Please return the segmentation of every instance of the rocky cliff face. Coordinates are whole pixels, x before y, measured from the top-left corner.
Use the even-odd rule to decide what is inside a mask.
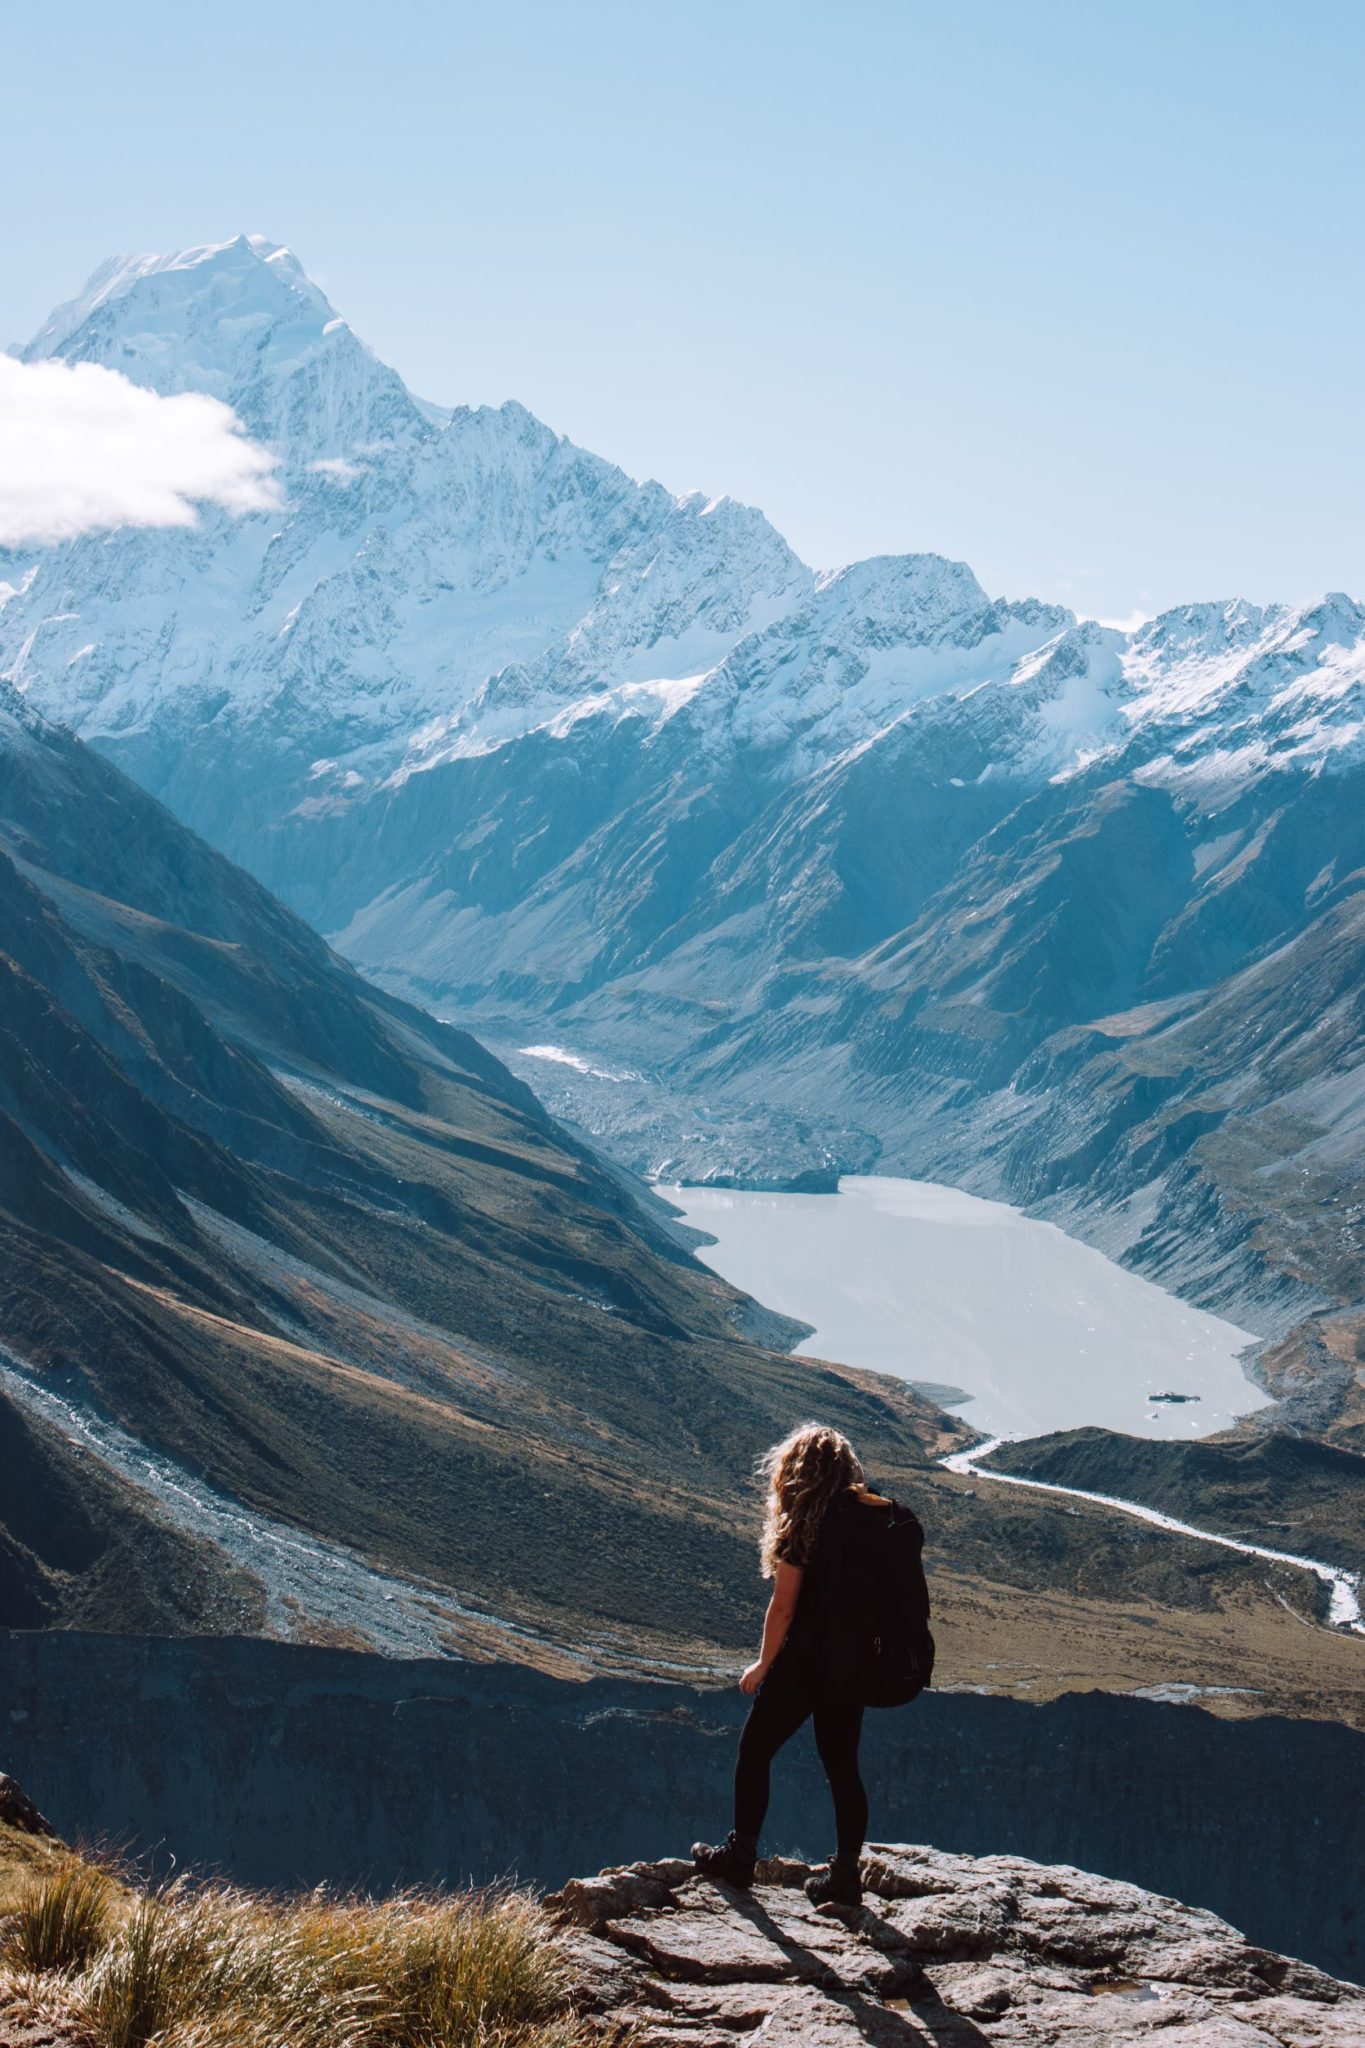
[[[0,1632],[3,1759],[63,1834],[82,1832],[259,1886],[392,1886],[516,1876],[546,1886],[631,1857],[668,1858],[727,1824],[735,1743],[745,1704],[732,1683],[704,1688],[603,1679],[574,1684],[505,1665],[386,1658],[255,1641],[151,1642],[61,1632]],[[1004,1853],[1095,1870],[1218,1911],[1266,1948],[1291,1952],[1348,1978],[1365,1975],[1359,1908],[1359,1842],[1365,1830],[1365,1735],[1338,1724],[1268,1717],[1221,1720],[1197,1706],[1079,1692],[1039,1706],[969,1691],[928,1693],[908,1711],[868,1715],[863,1754],[876,1832],[970,1854]],[[828,1793],[807,1731],[779,1759],[766,1844],[804,1859],[828,1850]]]
[[[853,1914],[814,1909],[799,1888],[810,1866],[782,1859],[762,1865],[752,1893],[735,1893],[695,1877],[688,1861],[638,1863],[567,1884],[552,1900],[606,2041],[625,2025],[638,2048],[730,2048],[738,2036],[794,2048],[911,2048],[911,2044],[1037,2048],[1151,2040],[1183,2048],[1358,2048],[1365,2035],[1365,1991],[1247,1942],[1226,1920],[1131,1885],[1012,1856],[954,1857],[926,1847],[876,1844],[863,1856],[864,1908]]]

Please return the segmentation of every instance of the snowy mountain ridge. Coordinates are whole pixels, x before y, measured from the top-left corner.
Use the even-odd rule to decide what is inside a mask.
[[[190,534],[112,534],[10,569],[0,668],[87,738],[143,735],[163,719],[269,726],[270,740],[314,755],[402,749],[426,724],[455,714],[491,676],[561,648],[570,679],[603,662],[658,650],[663,674],[714,664],[747,627],[766,620],[811,578],[765,520],[735,503],[641,484],[551,432],[518,404],[445,411],[419,401],[354,335],[286,249],[244,236],[168,258],[115,259],[51,319],[24,354],[102,363],[160,391],[204,390],[232,405],[249,432],[281,456],[290,502],[285,514],[238,522],[211,517]]]
[[[360,450],[377,427],[392,435],[443,419],[441,411],[412,398],[399,378],[361,343],[288,249],[258,236],[243,236],[166,255],[115,256],[98,268],[77,298],[57,308],[20,355],[26,362],[56,357],[73,362],[100,362],[163,394],[201,390],[234,406],[250,433],[273,442],[288,463],[332,440]],[[315,409],[303,405],[302,376]]]
[[[538,732],[564,737],[587,720],[628,718],[649,732],[685,706],[706,748],[755,746],[784,780],[825,765],[926,701],[971,699],[1001,739],[1003,767],[1063,774],[1139,739],[1154,773],[1186,778],[1205,756],[1219,781],[1286,753],[1315,766],[1361,744],[1365,614],[1347,598],[1301,608],[1187,605],[1125,635],[1080,622],[1061,605],[992,602],[966,565],[930,555],[879,558],[814,576],[753,508],[642,483],[553,433],[519,405],[447,409],[419,399],[358,338],[288,249],[255,235],[165,255],[111,258],[21,353],[101,363],[161,392],[202,390],[222,399],[282,458],[289,509],[240,522],[213,515],[192,533],[102,535],[6,568],[0,671],[84,736],[116,742],[214,723],[258,732],[273,752],[307,757],[308,799],[352,791]]]

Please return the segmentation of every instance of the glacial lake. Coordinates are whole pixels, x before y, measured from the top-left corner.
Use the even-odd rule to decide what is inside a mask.
[[[1237,1361],[1254,1334],[1185,1303],[1053,1226],[1001,1204],[924,1181],[847,1176],[833,1195],[759,1193],[706,1187],[660,1187],[688,1224],[715,1237],[696,1254],[717,1273],[767,1306],[814,1326],[796,1352],[888,1373],[928,1387],[941,1403],[990,1436],[1029,1436],[1093,1424],[1139,1436],[1187,1439],[1211,1434],[1268,1402]],[[1199,1396],[1197,1402],[1153,1403],[1160,1391]]]

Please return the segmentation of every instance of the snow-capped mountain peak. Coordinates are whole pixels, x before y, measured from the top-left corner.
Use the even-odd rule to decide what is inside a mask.
[[[258,235],[239,234],[231,239],[167,254],[116,255],[97,268],[77,297],[57,308],[21,354],[29,361],[62,355],[74,360],[96,360],[95,352],[126,318],[115,310],[131,298],[139,320],[159,312],[162,326],[181,323],[174,337],[183,344],[186,330],[205,325],[205,319],[238,322],[255,315],[274,321],[288,313],[299,327],[311,327],[320,335],[346,326],[288,248]],[[131,338],[122,338],[120,345],[128,349]]]
[[[1009,677],[1017,663],[1075,622],[1064,607],[993,602],[967,565],[932,554],[873,557],[817,577],[805,597],[767,627],[740,642],[689,710],[693,723],[707,728],[709,745],[755,750],[786,778],[801,776],[864,744],[918,706],[940,700],[950,702]]]
[[[1272,765],[1317,766],[1359,754],[1365,737],[1365,607],[1338,592],[1300,606],[1206,605],[1183,607],[1156,618],[1133,635],[1122,657],[1131,729],[1141,735],[1152,763],[1146,775],[1214,786],[1237,786]]]
[[[968,565],[930,552],[870,557],[820,575],[815,588],[821,596],[830,595],[850,614],[861,611],[868,619],[880,619],[901,632],[912,626],[921,636],[989,605],[988,595]]]
[[[22,353],[26,361],[56,356],[68,361],[101,363],[158,392],[203,391],[231,405],[253,436],[271,442],[295,468],[316,460],[342,460],[370,441],[419,438],[431,422],[397,377],[362,344],[288,248],[252,234],[167,255],[116,257],[99,268],[78,297],[58,309]]]
[[[810,589],[811,576],[761,514],[723,495],[672,494],[572,445],[516,402],[445,410],[416,399],[355,335],[285,246],[242,234],[166,256],[115,258],[46,323],[25,354],[102,363],[157,391],[203,390],[225,401],[280,458],[290,503],[283,518],[207,519],[193,534],[112,536],[22,563],[0,637],[0,670],[90,737],[152,736],[169,721],[197,746],[208,721],[304,766],[333,759],[347,788],[390,771],[416,736],[455,722],[491,679],[524,668],[528,680],[501,686],[504,699],[543,697],[551,715],[584,688],[711,669],[740,638]]]

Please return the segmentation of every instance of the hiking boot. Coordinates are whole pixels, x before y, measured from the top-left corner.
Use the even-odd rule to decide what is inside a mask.
[[[755,1851],[742,1845],[732,1830],[721,1845],[693,1844],[692,1853],[695,1867],[700,1874],[736,1889],[749,1889],[753,1882],[756,1860]]]
[[[817,1870],[805,1881],[804,1890],[811,1902],[818,1907],[828,1905],[856,1910],[862,1906],[863,1892],[857,1859],[836,1856],[828,1865]]]

